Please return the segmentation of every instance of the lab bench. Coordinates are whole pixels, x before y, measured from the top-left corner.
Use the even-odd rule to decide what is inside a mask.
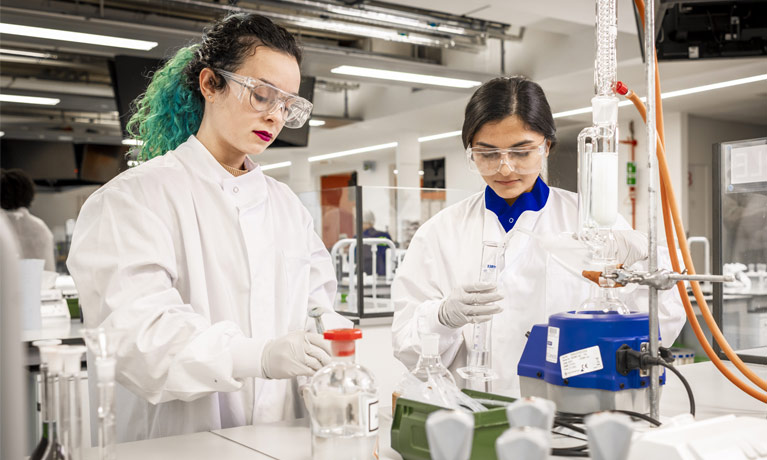
[[[174,457],[191,460],[216,458],[247,459],[309,460],[311,456],[311,436],[307,418],[294,421],[247,426],[128,443],[118,444],[117,451],[119,460],[150,460]],[[679,366],[680,372],[688,379],[696,398],[698,420],[729,414],[744,415],[763,418],[767,416],[767,405],[760,403],[743,393],[726,380],[710,362]],[[672,374],[668,374],[661,398],[661,417],[670,417],[688,412],[688,399],[682,383]],[[402,458],[390,446],[391,407],[382,407],[380,413],[379,454],[380,460],[398,460]],[[762,378],[767,379],[767,367],[751,365],[752,369]],[[86,450],[85,460],[98,459],[95,447]],[[726,363],[727,368],[735,369],[730,363]]]

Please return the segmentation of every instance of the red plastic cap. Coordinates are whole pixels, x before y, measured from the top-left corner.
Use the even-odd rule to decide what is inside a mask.
[[[351,341],[363,338],[362,337],[362,331],[359,329],[332,329],[324,332],[324,338],[328,340],[341,341]]]
[[[627,86],[620,81],[618,81],[615,88],[618,93],[625,96],[627,94],[629,90]]]

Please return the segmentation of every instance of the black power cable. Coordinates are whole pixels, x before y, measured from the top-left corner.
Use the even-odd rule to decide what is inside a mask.
[[[637,412],[626,410],[611,410],[607,412],[613,412],[622,413],[630,416],[636,418],[644,420],[656,426],[661,426],[662,424],[661,422],[645,414]]]
[[[690,414],[694,416],[696,411],[695,404],[694,396],[690,386],[687,380],[674,366],[667,363],[663,359],[658,359],[658,365],[662,366],[674,373],[680,380],[683,384],[687,393],[689,401],[690,410]]]
[[[689,400],[690,412],[694,417],[695,414],[695,405],[694,396],[688,382],[684,376],[672,365],[667,361],[673,361],[670,352],[666,349],[660,348],[661,357],[652,357],[649,352],[638,351],[633,349],[624,343],[616,352],[616,370],[623,375],[628,375],[629,372],[635,369],[647,370],[651,366],[656,365],[664,367],[668,369],[672,372],[680,379],[684,386]]]

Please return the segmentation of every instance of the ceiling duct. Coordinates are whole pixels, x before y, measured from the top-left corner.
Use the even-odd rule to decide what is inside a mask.
[[[303,37],[332,38],[343,41],[359,39],[376,39],[428,47],[478,51],[484,48],[489,37],[507,40],[520,40],[524,29],[510,34],[511,25],[375,1],[367,1],[351,6],[339,1],[283,0],[239,1],[234,5],[212,0],[161,0],[149,2],[137,2],[121,0],[36,1],[5,0],[2,8],[6,13],[35,10],[40,13],[76,15],[94,21],[115,20],[150,26],[163,27],[168,31],[176,30],[192,32],[229,12],[254,12],[268,17]],[[34,8],[36,3],[43,8]]]
[[[268,0],[256,2],[237,2],[236,6],[203,0],[164,0],[160,3],[204,9],[223,10],[233,12],[257,12],[285,25],[317,31],[332,31],[353,36],[372,38],[432,47],[461,49],[475,51],[484,47],[488,37],[516,40],[521,39],[522,32],[513,35],[508,33],[509,25],[379,2],[365,2],[352,6],[333,1],[323,2],[311,0]]]

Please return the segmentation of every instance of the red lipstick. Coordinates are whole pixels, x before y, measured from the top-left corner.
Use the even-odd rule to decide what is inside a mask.
[[[270,141],[273,137],[272,134],[266,131],[255,131],[254,129],[253,133],[257,135],[260,139],[266,142]]]

